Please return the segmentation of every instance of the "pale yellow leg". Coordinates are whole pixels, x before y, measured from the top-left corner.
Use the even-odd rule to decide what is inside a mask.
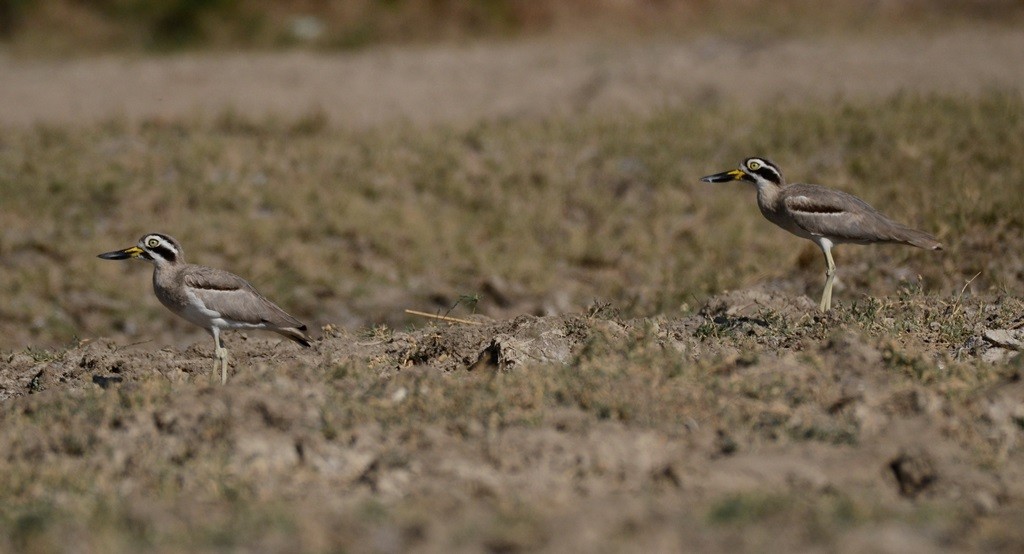
[[[228,381],[228,348],[220,347],[217,352],[217,356],[220,360],[220,384],[226,385]]]
[[[213,373],[214,380],[216,377],[218,367],[220,368],[222,385],[226,384],[228,364],[228,351],[222,344],[219,334],[219,330],[215,326],[211,332],[213,335],[215,342],[215,359]]]
[[[831,244],[820,244],[825,255],[827,265],[825,286],[820,304],[820,311],[825,312],[831,309],[831,303],[832,291],[836,270],[836,266],[830,252]]]

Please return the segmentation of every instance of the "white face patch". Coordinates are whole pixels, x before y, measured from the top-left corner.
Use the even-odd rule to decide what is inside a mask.
[[[740,168],[743,172],[753,179],[758,186],[762,186],[770,184],[782,184],[783,180],[781,174],[775,166],[769,161],[759,158],[748,158],[743,163]]]
[[[173,240],[168,237],[158,234],[151,234],[143,237],[138,243],[138,247],[142,249],[148,254],[148,258],[155,263],[168,262],[174,262],[180,259],[181,252]]]

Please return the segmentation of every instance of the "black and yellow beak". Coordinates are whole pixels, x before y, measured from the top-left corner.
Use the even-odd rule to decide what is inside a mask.
[[[145,251],[137,246],[133,246],[125,249],[109,252],[98,255],[99,258],[107,260],[122,260],[136,258],[143,254]]]
[[[731,171],[719,173],[702,177],[700,181],[712,183],[720,183],[747,179],[746,173],[738,169],[736,169]]]

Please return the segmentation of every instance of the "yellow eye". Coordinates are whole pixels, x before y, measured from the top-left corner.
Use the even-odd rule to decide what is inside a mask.
[[[151,248],[155,248],[155,247],[159,246],[160,242],[157,238],[152,238],[147,241],[147,246]]]
[[[760,162],[754,161],[750,161],[748,164],[748,168],[753,171],[754,171],[758,170],[761,166]]]

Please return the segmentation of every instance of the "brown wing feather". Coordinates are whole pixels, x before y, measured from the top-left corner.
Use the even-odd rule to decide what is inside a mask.
[[[861,199],[844,192],[815,185],[796,184],[785,187],[783,202],[796,224],[810,234],[825,236],[837,241],[856,243],[887,242],[903,243],[928,249],[941,249],[940,245],[932,235],[908,227],[890,219]]]
[[[182,276],[183,281],[201,300],[207,308],[217,311],[225,317],[237,321],[256,325],[263,323],[280,328],[293,328],[305,331],[306,326],[262,295],[246,280],[229,272],[203,266],[191,266]]]

